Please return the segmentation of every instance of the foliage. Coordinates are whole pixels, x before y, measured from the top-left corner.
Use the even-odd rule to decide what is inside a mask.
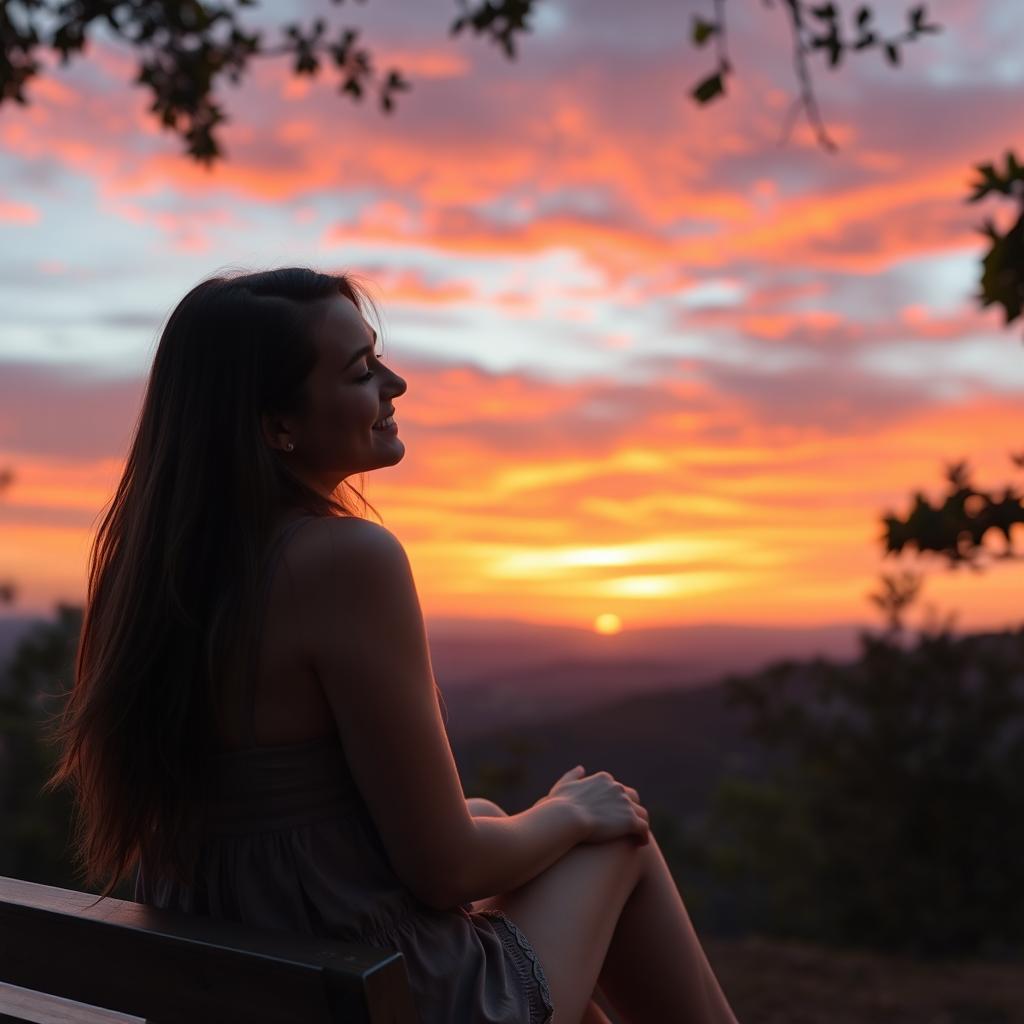
[[[27,103],[23,88],[42,68],[35,55],[40,47],[50,47],[64,64],[83,51],[98,23],[106,26],[116,38],[138,52],[139,66],[135,83],[147,87],[152,95],[151,113],[185,141],[188,155],[209,167],[223,153],[215,131],[228,117],[214,97],[214,88],[225,75],[233,84],[241,81],[253,57],[288,56],[295,76],[316,75],[325,59],[340,73],[339,91],[358,101],[377,77],[380,106],[387,113],[394,109],[394,94],[412,87],[398,68],[376,77],[370,52],[357,44],[359,31],[349,26],[329,26],[325,18],[317,18],[305,29],[298,21],[281,26],[283,40],[276,46],[267,45],[261,32],[247,29],[241,16],[246,9],[257,7],[257,0],[234,0],[234,4],[194,0],[183,3],[154,0],[132,3],[121,0],[23,0],[19,5],[0,4],[0,99]],[[795,110],[802,105],[817,128],[820,142],[835,149],[818,118],[806,58],[813,50],[826,50],[833,69],[847,51],[879,47],[891,63],[899,64],[900,44],[941,28],[926,23],[924,4],[909,10],[907,32],[884,40],[873,28],[871,7],[859,6],[855,16],[856,38],[847,40],[841,29],[841,13],[834,2],[816,6],[797,0],[781,0],[794,36],[794,60],[802,91]],[[490,38],[510,60],[517,56],[516,39],[530,31],[529,20],[540,0],[457,0],[460,12],[450,24],[450,36],[467,31]],[[716,20],[695,19],[691,38],[698,48],[714,37],[720,50],[717,70],[692,90],[694,99],[703,104],[724,93],[724,78],[732,69],[725,52],[724,0],[715,0]]]
[[[923,574],[905,571],[901,574],[882,574],[881,578],[883,586],[882,592],[868,595],[870,601],[875,604],[886,618],[890,632],[896,634],[903,628],[903,613],[918,598],[923,582]]]
[[[818,110],[808,68],[808,57],[818,50],[826,54],[830,70],[839,67],[844,54],[877,48],[891,65],[898,66],[901,60],[901,46],[925,34],[941,32],[941,26],[929,23],[924,3],[907,9],[907,29],[901,34],[884,38],[873,24],[874,12],[868,5],[858,5],[850,20],[853,29],[848,33],[843,30],[844,12],[838,3],[811,4],[798,0],[779,0],[780,7],[786,12],[793,41],[793,59],[801,90],[784,124],[783,140],[788,136],[797,115],[803,109],[822,147],[832,152],[838,148],[828,134]],[[1021,316],[1024,309],[1024,170],[1012,149],[1005,154],[1006,170],[1000,173],[993,163],[975,165],[981,176],[967,202],[976,202],[993,192],[1019,201],[1018,216],[1005,233],[1001,233],[990,217],[978,228],[992,243],[982,259],[982,274],[977,298],[981,308],[994,304],[1002,305],[1007,325]],[[697,49],[714,39],[718,49],[716,69],[693,88],[691,95],[698,104],[706,104],[725,94],[725,80],[733,71],[726,44],[725,0],[714,0],[716,14],[711,20],[695,15],[690,40]]]
[[[1017,219],[1004,234],[1000,234],[991,218],[987,218],[979,230],[992,241],[991,248],[983,259],[983,272],[977,299],[982,307],[997,303],[1003,307],[1006,325],[1020,317],[1024,308],[1024,168],[1018,162],[1013,150],[1006,152],[1006,170],[1001,174],[992,163],[975,165],[982,179],[974,184],[974,193],[965,201],[976,202],[993,193],[1016,199],[1019,207]]]
[[[528,19],[537,0],[487,0],[472,7],[464,0],[458,0],[463,12],[451,25],[450,35],[457,35],[465,28],[469,28],[477,35],[487,35],[500,46],[508,58],[514,59],[516,55],[515,35],[529,32]]]
[[[63,792],[43,794],[40,787],[52,771],[55,754],[41,742],[41,724],[59,710],[55,704],[71,686],[74,658],[82,622],[82,607],[60,604],[55,621],[38,624],[19,644],[5,672],[0,694],[0,874],[80,890],[68,852],[72,808],[70,794]]]
[[[844,54],[875,48],[884,53],[889,63],[899,66],[902,44],[913,41],[921,35],[942,31],[940,26],[927,23],[925,5],[917,5],[907,11],[908,29],[900,35],[883,38],[873,24],[874,12],[869,6],[859,5],[853,17],[854,37],[848,37],[842,28],[843,12],[836,3],[813,4],[797,0],[781,0],[780,6],[787,15],[794,46],[794,64],[801,88],[791,113],[795,115],[803,107],[822,147],[834,151],[837,147],[825,129],[818,112],[808,69],[807,57],[819,49],[827,53],[829,69],[838,67]],[[716,13],[713,21],[695,15],[690,39],[695,47],[700,48],[713,38],[718,44],[717,70],[697,83],[690,94],[698,103],[705,104],[725,93],[725,79],[733,70],[726,48],[725,0],[714,0]],[[792,125],[792,115],[784,132],[785,137]]]
[[[904,520],[890,511],[883,515],[885,556],[916,548],[918,553],[930,553],[946,558],[951,569],[964,564],[977,572],[984,567],[983,554],[994,560],[1019,559],[1013,548],[1011,530],[1015,524],[1024,523],[1024,497],[1011,486],[1005,487],[1000,495],[978,490],[971,483],[966,461],[948,466],[946,474],[949,490],[941,505],[934,505],[919,491],[914,494],[912,508]],[[1003,536],[1005,547],[996,554],[983,547],[984,538],[992,530]],[[1017,467],[1024,467],[1024,455],[1010,456]]]
[[[13,4],[0,4],[0,106],[7,99],[26,105],[24,87],[42,68],[35,51],[48,46],[59,56],[62,66],[85,49],[90,35],[100,22],[137,53],[139,64],[135,83],[147,87],[153,97],[150,109],[164,127],[184,139],[188,155],[209,167],[223,152],[215,131],[228,117],[213,96],[214,88],[225,75],[231,83],[240,83],[254,56],[285,56],[291,59],[294,76],[316,76],[324,59],[333,65],[340,78],[339,92],[359,101],[376,78],[381,109],[389,113],[394,107],[394,94],[411,86],[396,68],[378,78],[369,51],[358,45],[359,31],[346,26],[329,31],[326,19],[317,18],[305,29],[298,21],[281,26],[282,41],[276,47],[265,43],[262,32],[246,30],[240,13],[257,5],[255,0],[235,0],[234,5],[191,0],[184,2],[156,0],[128,3],[123,0],[21,0],[17,14]]]
[[[752,677],[727,679],[728,702],[745,713],[751,735],[783,757],[762,777],[720,782],[704,836],[717,879],[738,890],[747,905],[749,927],[782,936],[830,944],[907,951],[918,955],[999,954],[1024,945],[1024,771],[1024,631],[956,639],[944,629],[905,647],[897,637],[861,634],[862,656],[848,665],[817,662],[811,671],[784,662]]]

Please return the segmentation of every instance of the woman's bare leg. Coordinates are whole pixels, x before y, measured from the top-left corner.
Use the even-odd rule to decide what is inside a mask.
[[[467,798],[467,804],[472,816],[508,816],[507,812],[497,804],[485,798]],[[584,1016],[580,1019],[579,1024],[612,1024],[597,1002],[591,999],[585,1009]],[[486,901],[475,901],[473,909],[479,909],[486,904]]]
[[[663,855],[653,835],[645,850],[645,866],[618,919],[600,975],[601,989],[614,1009],[628,1021],[638,1023],[673,1020],[722,1024],[736,1024],[736,1019],[708,961]]]
[[[482,907],[504,910],[533,944],[547,977],[559,1020],[584,1022],[592,1004],[590,998],[598,982],[612,1007],[631,1024],[660,1024],[664,1021],[679,1021],[688,1024],[737,1024],[704,953],[653,833],[648,844],[641,846],[630,838],[576,846],[552,866],[518,889],[477,903]]]

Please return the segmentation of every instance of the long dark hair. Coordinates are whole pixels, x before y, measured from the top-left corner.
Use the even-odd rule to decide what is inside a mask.
[[[122,477],[97,531],[90,554],[87,601],[71,692],[46,736],[60,751],[45,791],[69,782],[74,790],[73,856],[87,887],[107,885],[100,898],[108,896],[141,859],[148,871],[190,883],[213,758],[224,730],[229,693],[237,693],[257,642],[256,600],[271,532],[282,510],[295,507],[317,516],[358,515],[373,507],[347,480],[328,498],[304,485],[262,438],[261,414],[301,412],[307,399],[305,384],[317,356],[310,330],[315,301],[341,293],[363,312],[372,303],[350,275],[322,274],[306,268],[287,268],[211,278],[195,286],[175,308],[162,332]]]

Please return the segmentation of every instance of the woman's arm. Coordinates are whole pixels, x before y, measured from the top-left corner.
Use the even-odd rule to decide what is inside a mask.
[[[463,877],[457,881],[452,901],[453,905],[472,901],[517,888],[545,870],[586,837],[587,827],[576,804],[557,797],[546,797],[521,813],[509,816],[473,816],[474,834],[463,862]]]
[[[437,699],[425,627],[407,556],[398,540],[386,528],[353,517],[319,521],[295,537],[289,565],[295,588],[294,622],[336,722],[352,778],[364,800],[396,874],[422,902],[442,910],[517,887],[556,861],[588,834],[575,803],[548,797],[519,815],[475,818],[470,813]]]

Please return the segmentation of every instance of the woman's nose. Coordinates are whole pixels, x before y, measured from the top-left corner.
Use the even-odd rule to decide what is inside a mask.
[[[407,383],[404,378],[403,378],[393,371],[391,371],[394,381],[392,389],[394,395],[402,395],[407,389]]]

